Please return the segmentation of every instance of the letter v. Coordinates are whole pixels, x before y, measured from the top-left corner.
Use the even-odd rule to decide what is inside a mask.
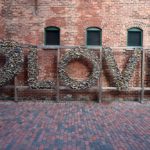
[[[136,67],[136,65],[141,55],[141,49],[138,48],[134,50],[133,54],[132,55],[129,59],[127,64],[126,65],[125,69],[121,73],[116,62],[111,48],[107,47],[108,48],[103,48],[103,51],[104,57],[106,61],[108,67],[110,71],[110,72],[112,75],[115,85],[119,91],[123,90],[127,90],[129,85],[129,82],[133,74]]]

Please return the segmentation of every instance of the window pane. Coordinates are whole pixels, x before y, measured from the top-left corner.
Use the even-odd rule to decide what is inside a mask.
[[[46,45],[59,45],[60,44],[59,40],[60,42],[59,38],[60,40],[59,34],[59,30],[46,30]]]
[[[141,32],[137,32],[129,31],[128,34],[128,46],[142,46],[142,34],[141,36],[142,33]]]
[[[87,31],[87,45],[97,45],[97,46],[101,45],[100,38],[100,31],[89,31],[91,30]]]

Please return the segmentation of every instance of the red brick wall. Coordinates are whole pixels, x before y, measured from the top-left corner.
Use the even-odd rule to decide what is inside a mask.
[[[0,39],[10,39],[23,43],[40,45],[44,43],[44,28],[48,26],[58,26],[61,30],[61,37],[60,41],[61,45],[86,45],[86,28],[92,26],[98,27],[102,29],[102,46],[112,46],[122,47],[126,46],[127,40],[127,29],[131,27],[140,27],[143,31],[143,46],[146,47],[150,46],[150,1],[146,0],[130,0],[126,1],[122,0],[9,0],[5,1],[0,1]],[[39,80],[46,79],[51,79],[56,78],[56,54],[54,51],[46,50],[41,50],[39,53],[39,61],[40,69]],[[83,78],[83,74],[88,74],[86,67],[77,62],[71,65],[70,69],[73,67],[78,68],[76,71],[74,68],[72,76]],[[116,51],[117,62],[121,69],[125,66],[126,60],[122,54],[123,50],[121,48],[118,53]],[[131,86],[136,86],[140,85],[140,70],[138,66],[136,71],[130,83]],[[103,71],[103,86],[110,86],[112,79],[109,79],[108,71],[106,67],[104,62],[105,69]],[[27,82],[27,72],[24,70],[20,76]],[[149,75],[148,66],[147,66],[145,82],[149,82],[150,82]],[[149,83],[145,84],[149,86]],[[22,79],[20,78],[20,82]]]
[[[13,1],[9,0],[4,2],[0,2],[1,13],[1,17],[0,21],[2,22],[0,27],[1,31],[1,37],[7,38],[9,32],[9,38],[22,42],[37,44],[43,44],[44,27],[51,26],[57,26],[61,28],[61,45],[85,45],[85,31],[87,27],[92,26],[96,26],[102,28],[103,36],[103,45],[112,46],[126,46],[127,29],[134,26],[138,26],[144,30],[144,46],[148,46],[150,42],[150,28],[149,26],[150,20],[149,16],[150,12],[150,2],[146,0],[132,0],[128,1],[118,0],[81,0],[37,0],[37,6],[35,6],[34,0],[17,0]]]

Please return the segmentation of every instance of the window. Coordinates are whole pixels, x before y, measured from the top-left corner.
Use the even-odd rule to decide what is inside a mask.
[[[142,46],[143,42],[143,31],[141,29],[137,28],[130,28],[128,31],[128,46]]]
[[[48,27],[46,28],[45,29],[45,44],[48,45],[60,45],[60,29],[57,27]]]
[[[102,42],[101,37],[102,32],[101,34],[101,29],[100,29],[96,27],[89,27],[91,28],[87,28],[87,46],[101,46],[102,45],[101,42],[102,44],[101,40]]]

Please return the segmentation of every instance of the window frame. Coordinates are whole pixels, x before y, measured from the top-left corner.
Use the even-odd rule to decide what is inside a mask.
[[[89,47],[102,47],[102,29],[98,27],[89,27],[87,28],[86,29],[86,46]],[[99,31],[100,33],[100,45],[89,45],[88,42],[88,31]]]
[[[44,45],[49,46],[60,46],[60,28],[55,26],[47,26],[49,27],[45,27],[44,30]],[[59,44],[57,45],[47,44],[46,41],[47,43],[46,39],[47,41],[46,37],[47,31],[58,31],[59,33],[59,37],[58,41],[59,39]]]
[[[127,31],[127,46],[130,47],[143,47],[143,30],[140,28],[136,27],[132,27],[133,28],[129,28]],[[129,45],[129,32],[139,32],[141,34],[140,37],[140,45],[139,46]]]

